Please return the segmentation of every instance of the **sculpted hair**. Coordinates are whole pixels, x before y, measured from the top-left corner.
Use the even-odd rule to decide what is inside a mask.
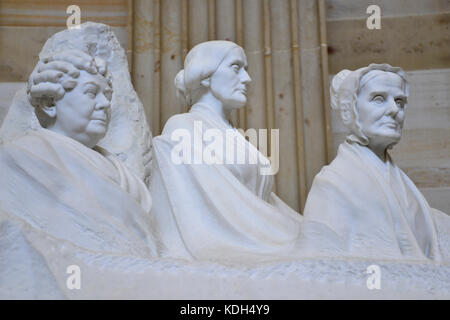
[[[354,71],[346,70],[340,71],[333,79],[330,88],[330,96],[331,108],[340,112],[340,116],[345,126],[350,130],[350,134],[347,136],[347,140],[353,141],[365,145],[367,145],[369,141],[362,131],[359,119],[357,107],[357,98],[360,91],[363,86],[372,79],[384,72],[391,72],[396,74],[402,78],[404,84],[405,94],[409,95],[409,85],[404,72],[401,68],[393,67],[388,64],[371,64],[367,67],[361,68]]]
[[[76,87],[78,78],[81,70],[94,74],[99,73],[107,79],[111,87],[111,80],[107,73],[107,69],[106,62],[99,58],[95,58],[86,53],[76,49],[68,50],[55,53],[50,56],[40,59],[30,76],[28,81],[27,92],[28,99],[30,103],[35,109],[36,115],[42,127],[47,127],[52,121],[42,109],[53,107],[57,101],[63,98],[66,92],[70,91]]]
[[[177,92],[178,97],[184,98],[186,104],[191,106],[197,102],[202,92],[201,81],[210,77],[217,69],[223,60],[225,59],[232,49],[237,48],[243,49],[236,44],[230,41],[215,40],[201,43],[193,47],[186,56],[184,63],[184,69],[179,72],[175,77],[174,82]]]

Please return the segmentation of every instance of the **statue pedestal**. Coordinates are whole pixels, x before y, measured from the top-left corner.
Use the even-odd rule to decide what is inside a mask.
[[[57,298],[80,299],[259,299],[450,299],[450,265],[438,265],[430,263],[381,261],[355,259],[305,258],[294,260],[284,260],[242,264],[207,262],[191,262],[170,259],[140,258],[126,256],[97,254],[79,249],[69,243],[53,239],[47,235],[29,227],[4,221],[0,226],[0,299],[53,299]],[[369,289],[367,284],[370,277],[373,281],[376,274],[367,274],[367,268],[372,265],[378,265],[380,273],[380,289]],[[73,279],[74,273],[67,273],[68,266],[79,266],[80,289],[68,289],[68,280]],[[377,282],[369,281],[369,287]]]
[[[272,262],[253,267],[248,265],[228,266],[212,263],[184,263],[180,261],[161,260],[141,261],[135,265],[136,270],[140,270],[137,276],[117,275],[117,283],[96,283],[100,275],[94,273],[85,275],[91,279],[92,283],[86,286],[85,290],[94,285],[104,287],[104,293],[82,296],[89,298],[182,299],[348,299],[450,299],[450,266],[440,267],[424,264],[377,262],[381,272],[380,289],[369,289],[367,285],[368,278],[374,275],[367,274],[367,267],[375,263],[371,261],[354,260],[304,259],[295,261]],[[78,293],[72,290],[71,294],[76,300]]]

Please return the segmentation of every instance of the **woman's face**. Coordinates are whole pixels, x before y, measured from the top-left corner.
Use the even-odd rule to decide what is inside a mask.
[[[56,119],[53,127],[59,132],[80,142],[92,148],[106,133],[110,118],[110,103],[112,95],[112,90],[108,84],[107,80],[100,74],[91,74],[81,69],[75,88],[65,93],[64,97],[56,102]]]
[[[246,97],[247,93],[247,85],[251,80],[246,70],[247,68],[247,60],[244,52],[241,48],[237,48],[232,49],[221,63],[210,79],[210,89],[215,98],[221,101],[226,108],[231,109],[236,109],[245,106],[247,99]]]
[[[376,76],[367,82],[360,91],[357,98],[357,109],[362,131],[369,140],[369,148],[382,146],[386,148],[398,142],[401,137],[403,124],[405,116],[405,107],[407,100],[406,91],[405,93],[403,79],[398,75],[391,72],[385,72]]]

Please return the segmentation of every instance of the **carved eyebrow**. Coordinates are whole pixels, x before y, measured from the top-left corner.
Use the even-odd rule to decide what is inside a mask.
[[[386,92],[382,91],[375,91],[377,92],[373,92],[369,95],[372,97],[374,97],[379,95],[383,96],[386,95]]]
[[[240,68],[244,68],[247,72],[248,68],[248,64],[241,60],[235,60],[229,64],[231,65],[229,66],[232,66],[236,64],[238,64]]]
[[[244,62],[241,60],[235,59],[237,60],[233,60],[230,64],[230,66],[236,64],[238,64],[240,67],[245,66]]]

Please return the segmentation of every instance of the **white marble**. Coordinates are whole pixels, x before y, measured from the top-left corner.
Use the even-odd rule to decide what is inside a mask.
[[[200,44],[191,49],[186,57],[183,70],[176,75],[175,84],[180,94],[190,106],[190,112],[171,117],[165,125],[162,134],[153,140],[154,165],[151,177],[150,190],[156,200],[151,211],[161,249],[160,254],[165,257],[182,257],[188,259],[245,261],[255,259],[267,260],[277,256],[290,256],[298,254],[296,247],[300,229],[301,215],[290,208],[272,192],[274,180],[272,175],[264,175],[261,168],[268,165],[268,160],[228,123],[231,110],[245,107],[247,85],[252,81],[246,70],[247,62],[244,50],[233,42],[225,41],[208,41]],[[190,153],[194,161],[179,163],[173,152],[182,143],[189,142],[183,153]],[[203,144],[209,147],[218,141],[222,142],[211,162],[204,158],[205,151],[198,146]],[[216,133],[216,138],[211,140],[207,138],[206,131]],[[236,139],[227,139],[227,131],[236,133]],[[246,160],[241,163],[237,159],[241,154]],[[231,162],[224,161],[229,154]],[[262,160],[251,162],[252,157]],[[236,150],[236,154],[230,155],[231,150]],[[186,138],[180,139],[185,134]]]
[[[101,252],[132,253],[147,255],[154,254],[149,218],[151,206],[151,197],[146,185],[113,154],[97,144],[106,135],[110,122],[111,114],[110,110],[113,91],[105,61],[75,49],[67,49],[49,54],[40,60],[30,77],[27,89],[27,96],[41,125],[6,143],[0,147],[1,178],[3,182],[0,188],[1,210],[12,219],[22,220],[59,239],[64,239],[84,248]]]
[[[0,218],[0,244],[6,247],[0,247],[0,269],[8,272],[0,272],[0,298],[53,299],[267,299],[450,299],[450,266],[429,262],[391,261],[379,259],[341,259],[322,257],[306,257],[302,259],[287,259],[245,264],[241,263],[228,264],[200,261],[187,261],[165,258],[152,259],[129,256],[106,255],[74,248],[71,244],[56,240],[31,228],[9,223],[3,223]],[[69,265],[76,265],[80,267],[80,289],[67,289],[66,282],[70,275],[65,272]],[[367,273],[368,267],[375,264],[380,267],[380,289],[370,289],[367,284],[371,275]],[[7,267],[14,261],[19,268],[13,269]],[[5,285],[4,279],[14,279]]]
[[[228,123],[229,111],[244,107],[250,77],[246,70],[246,58],[243,49],[230,41],[206,42],[192,49],[175,81],[179,93],[191,107],[190,112],[170,118],[161,136],[154,137],[154,159],[150,162],[152,141],[142,108],[130,82],[124,53],[110,29],[103,25],[87,23],[81,29],[59,32],[47,42],[27,88],[17,93],[0,133],[5,142],[0,150],[0,218],[0,299],[324,299],[450,299],[450,228],[447,216],[430,208],[419,192],[384,151],[400,140],[402,123],[401,102],[392,104],[400,95],[407,96],[405,82],[392,73],[367,74],[365,91],[347,109],[334,99],[333,106],[338,106],[351,133],[335,161],[316,177],[303,219],[272,192],[273,175],[265,174],[269,161]],[[199,130],[219,133],[234,132],[236,136],[221,146],[226,159],[229,145],[236,148],[236,158],[245,153],[245,162],[220,163],[220,151],[204,159],[205,149],[195,146],[212,143],[204,136],[196,137]],[[177,164],[176,149],[181,141],[172,139],[181,130],[195,138],[187,150],[195,159],[200,149],[200,162]],[[370,289],[367,269],[374,265],[380,268],[380,289]],[[80,289],[70,288],[67,270],[72,266],[79,268]],[[341,84],[351,73],[344,71],[333,84],[333,100]],[[350,92],[360,87],[360,78],[350,78]],[[372,94],[382,87],[387,104]],[[373,113],[372,102],[381,105],[379,116]],[[150,179],[151,196],[143,182]]]
[[[59,241],[65,242],[75,248],[99,254],[132,255],[139,257],[151,257],[157,255],[150,216],[152,201],[150,193],[143,180],[144,176],[136,174],[127,164],[138,171],[144,167],[144,155],[140,154],[141,167],[133,167],[131,162],[120,158],[112,152],[123,142],[109,144],[107,136],[122,134],[129,137],[130,133],[148,132],[148,128],[138,127],[146,122],[137,121],[135,130],[131,130],[130,116],[137,116],[132,109],[143,108],[138,102],[130,106],[129,113],[125,106],[117,107],[117,103],[136,98],[134,90],[127,86],[122,71],[126,69],[126,61],[111,58],[115,51],[120,52],[115,38],[105,38],[105,33],[113,35],[105,25],[87,23],[79,30],[64,31],[53,36],[46,44],[38,62],[29,79],[27,89],[19,91],[2,128],[2,137],[5,141],[0,147],[0,218],[6,234],[9,225],[21,225]],[[37,244],[25,240],[11,246],[6,237],[0,247],[2,254],[14,253],[12,258],[5,257],[9,264],[0,270],[3,290],[16,282],[8,275],[11,270],[16,272],[21,261],[36,261],[31,265],[45,273],[49,271],[37,252],[34,256],[27,246],[33,247]],[[85,39],[78,47],[60,45],[52,47],[54,43],[68,38]],[[150,143],[146,141],[138,147],[128,146],[130,154],[143,151]],[[54,275],[49,273],[42,279],[44,288],[52,285]],[[96,54],[96,47],[110,59],[106,61]],[[116,89],[120,94],[113,94]]]
[[[336,158],[316,176],[306,202],[302,230],[302,243],[309,252],[326,252],[330,255],[364,257],[368,258],[431,261],[450,261],[450,217],[438,210],[430,208],[426,200],[414,184],[396,164],[387,151],[400,141],[409,92],[407,80],[402,70],[385,64],[381,65],[373,64],[355,71],[343,70],[334,77],[330,90],[333,109],[339,110],[343,122],[350,132],[345,142],[340,145]]]
[[[111,75],[112,85],[114,89],[111,104],[111,117],[108,131],[98,144],[118,157],[141,178],[148,182],[151,163],[151,135],[142,104],[133,88],[130,77],[126,55],[111,27],[102,24],[87,22],[82,24],[80,29],[65,30],[57,33],[48,39],[39,55],[41,59],[58,51],[77,49],[103,60],[108,64],[108,70]],[[25,90],[17,92],[0,130],[0,137],[5,143],[21,135],[27,130],[39,127],[39,123],[27,98]]]
[[[26,83],[22,82],[0,82],[0,95],[2,98],[0,102],[0,128],[8,112],[10,106],[15,94],[17,91],[26,87]]]

